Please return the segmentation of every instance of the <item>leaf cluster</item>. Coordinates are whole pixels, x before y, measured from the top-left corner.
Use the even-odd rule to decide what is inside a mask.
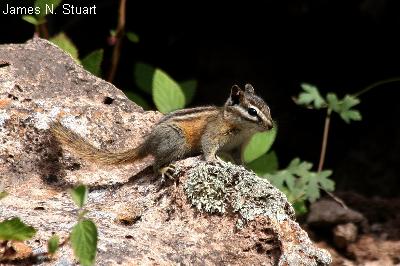
[[[350,123],[352,121],[359,121],[363,119],[359,111],[353,108],[360,103],[360,99],[354,96],[346,94],[342,99],[339,99],[335,93],[328,93],[324,99],[321,95],[317,87],[306,83],[302,83],[301,86],[303,90],[298,96],[295,101],[299,105],[304,105],[310,108],[316,109],[327,108],[329,114],[333,111],[339,115],[346,123]]]

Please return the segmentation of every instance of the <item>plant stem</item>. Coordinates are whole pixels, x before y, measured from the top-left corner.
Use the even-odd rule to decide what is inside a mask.
[[[360,91],[353,94],[354,97],[358,97],[363,94],[367,92],[376,87],[389,83],[396,82],[400,82],[400,77],[396,77],[387,79],[379,81],[378,81],[368,86]]]
[[[118,65],[120,57],[122,43],[122,39],[124,35],[125,28],[126,14],[126,0],[120,0],[119,11],[119,15],[115,38],[116,40],[113,51],[111,61],[111,66],[110,70],[108,74],[107,81],[111,82],[114,80]]]
[[[325,123],[324,127],[322,144],[321,146],[321,150],[318,168],[318,172],[321,172],[323,168],[326,153],[328,136],[330,124],[330,118],[332,110],[333,109],[327,108],[327,114],[325,119]]]
[[[49,33],[47,27],[47,22],[43,23],[38,26],[39,28],[39,36],[45,39],[49,39]]]

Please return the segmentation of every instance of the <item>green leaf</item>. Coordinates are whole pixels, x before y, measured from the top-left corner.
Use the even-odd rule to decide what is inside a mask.
[[[328,108],[329,108],[336,112],[340,112],[340,103],[338,99],[336,94],[332,93],[328,93],[327,96]]]
[[[129,40],[134,43],[138,43],[140,39],[139,40],[139,36],[136,33],[132,32],[127,32],[126,35],[128,39]]]
[[[55,254],[59,247],[59,237],[57,235],[53,235],[48,241],[48,253],[52,255],[53,254]]]
[[[305,203],[305,200],[300,200],[296,201],[292,203],[293,207],[295,210],[297,216],[305,214],[308,211]]]
[[[18,218],[11,218],[13,219],[6,220],[0,223],[0,240],[10,240],[21,241],[29,239],[33,237],[36,233],[36,231],[33,227],[29,226],[24,223]]]
[[[342,100],[338,100],[337,96],[333,93],[329,93],[327,96],[328,103],[328,107],[340,115],[340,116],[346,123],[350,123],[353,119],[353,121],[358,121],[362,120],[362,117],[359,111],[351,108],[361,103],[359,99],[355,97],[350,95],[346,95]]]
[[[258,175],[263,176],[269,173],[271,174],[277,171],[278,169],[278,159],[276,154],[273,150],[271,152],[263,154],[263,155],[246,165],[251,169]]]
[[[321,171],[318,175],[318,181],[321,188],[327,191],[334,191],[335,187],[335,182],[327,178],[332,175],[332,171],[330,170],[323,170],[325,171]]]
[[[110,36],[115,37],[116,35],[116,30],[110,30]]]
[[[156,69],[152,66],[148,64],[142,63],[137,63],[135,66],[134,75],[137,86],[143,91],[151,95],[152,91],[153,80]]]
[[[167,113],[175,110],[183,108],[185,105],[185,97],[180,87],[170,76],[160,69],[156,69],[154,74],[152,86],[153,90],[153,100],[158,110],[163,113]]]
[[[287,168],[294,174],[298,176],[306,176],[310,171],[313,165],[312,163],[305,161],[301,161],[299,160],[301,159],[297,158],[293,160],[292,161]]]
[[[357,105],[360,103],[360,99],[359,99],[355,97],[350,95],[346,95],[342,100],[341,103],[342,107],[344,110],[348,110]]]
[[[329,170],[318,172],[311,171],[312,163],[302,161],[298,158],[294,158],[286,168],[276,172],[267,176],[271,183],[286,194],[291,203],[301,200],[307,200],[312,202],[320,197],[320,189],[323,189],[327,191],[333,191],[335,183],[328,178],[333,172]]]
[[[340,113],[340,117],[347,123],[349,123],[352,121],[350,120],[357,121],[361,121],[362,119],[362,117],[359,111],[357,110],[349,110]]]
[[[88,195],[88,190],[86,186],[84,185],[79,185],[79,186],[71,190],[71,195],[72,199],[79,208],[82,208],[86,203]]]
[[[34,26],[40,25],[40,24],[39,20],[34,17],[35,16],[29,15],[26,15],[22,16],[22,18],[25,22],[26,21],[31,24],[36,25]]]
[[[192,101],[196,91],[197,85],[197,81],[195,80],[186,80],[188,81],[180,82],[180,84],[179,84],[185,96],[185,102],[186,100],[185,106],[189,105]]]
[[[95,261],[97,245],[98,237],[97,229],[95,224],[89,219],[86,219],[79,222],[73,228],[70,236],[71,242],[72,247],[75,255],[78,259],[81,265],[86,266],[93,265]]]
[[[8,197],[8,193],[5,191],[1,191],[0,194],[0,200],[6,197],[7,195]]]
[[[47,14],[51,14],[50,12],[51,10],[55,10],[58,5],[63,1],[61,0],[36,0],[34,6],[40,8],[40,14],[36,15],[39,17],[43,17],[47,15]]]
[[[101,76],[101,64],[103,60],[103,55],[104,51],[103,49],[100,49],[96,50],[87,55],[86,57],[81,60],[82,65],[86,70],[99,77]]]
[[[75,61],[79,62],[78,55],[78,51],[76,47],[73,43],[65,34],[66,33],[60,33],[55,36],[51,38],[50,37],[50,41],[66,52],[70,54],[73,59],[75,59]]]
[[[318,181],[318,178],[316,173],[309,173],[307,186],[306,187],[306,193],[307,199],[311,202],[313,202],[317,200],[320,196]]]
[[[131,91],[124,91],[125,95],[131,100],[140,106],[145,110],[149,110],[150,108],[150,106],[146,100],[138,94],[135,93]]]
[[[269,150],[274,142],[276,137],[277,131],[277,126],[275,125],[271,130],[264,132],[260,132],[253,135],[249,142],[246,146],[243,151],[242,156],[244,162],[249,163],[253,161],[258,158]]]
[[[310,202],[314,202],[316,200],[320,197],[320,188],[324,189],[328,191],[333,191],[334,187],[334,182],[326,177],[330,176],[333,172],[329,170],[324,170],[326,171],[316,172],[311,172],[306,173],[302,176],[301,177],[304,181],[304,182],[306,197]]]
[[[302,105],[309,105],[313,104],[313,108],[319,109],[323,107],[326,103],[322,96],[320,94],[317,87],[306,83],[302,83],[301,86],[303,90],[299,95],[296,101],[297,104]]]

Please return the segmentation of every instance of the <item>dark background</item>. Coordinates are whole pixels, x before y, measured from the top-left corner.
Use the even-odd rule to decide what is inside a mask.
[[[123,43],[122,57],[114,84],[124,90],[138,91],[134,84],[133,67],[136,62],[141,61],[160,67],[177,80],[196,79],[199,85],[193,105],[223,104],[232,84],[252,83],[258,92],[266,99],[279,126],[278,138],[274,146],[282,167],[286,166],[294,156],[318,164],[325,112],[310,110],[295,105],[291,98],[300,92],[300,83],[305,82],[316,84],[324,96],[326,92],[334,91],[339,97],[356,92],[377,81],[400,76],[400,42],[398,37],[400,30],[400,4],[398,0],[290,0],[286,1],[228,2],[188,2],[179,4],[136,1],[127,1],[127,30],[136,32],[140,38],[138,45],[127,41]],[[339,190],[352,190],[366,195],[397,196],[400,183],[398,175],[400,148],[398,120],[400,113],[398,93],[400,83],[390,83],[376,88],[361,96],[361,103],[358,107],[363,116],[363,121],[346,124],[337,116],[333,115],[325,167],[334,170],[333,178]],[[117,20],[118,1],[98,1],[80,0],[67,2],[88,6],[95,3],[97,7],[97,15],[56,15],[48,17],[48,24],[51,35],[64,30],[77,46],[81,57],[98,48],[105,48],[104,73],[108,68],[112,49],[107,42],[110,30],[115,28]],[[18,16],[8,16],[0,14],[0,43],[17,43],[24,42],[33,36],[34,28]],[[8,0],[1,3],[2,9],[7,2],[13,5],[29,5],[29,1]]]

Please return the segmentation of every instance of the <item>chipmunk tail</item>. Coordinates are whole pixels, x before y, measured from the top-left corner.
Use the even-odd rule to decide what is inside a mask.
[[[59,121],[54,121],[50,126],[50,131],[60,144],[66,147],[66,149],[75,154],[86,160],[101,163],[107,165],[124,164],[131,163],[145,156],[144,155],[140,146],[137,148],[127,150],[123,152],[117,153],[106,151],[99,149],[92,145],[83,138],[71,130],[62,125]]]

